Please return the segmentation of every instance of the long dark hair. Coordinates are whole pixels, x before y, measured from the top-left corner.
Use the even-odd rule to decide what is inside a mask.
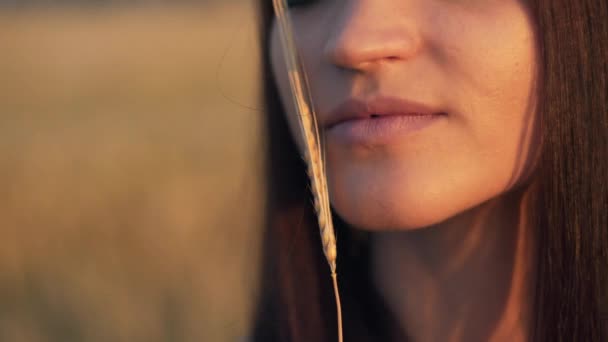
[[[538,231],[538,271],[535,291],[533,341],[573,341],[596,342],[608,337],[605,327],[607,322],[608,226],[608,4],[605,0],[532,0],[529,5],[536,25],[541,66],[538,111],[542,134],[542,151],[536,176],[539,184],[535,197],[535,220]],[[252,336],[255,342],[292,341],[334,341],[336,337],[335,307],[328,267],[324,258],[309,192],[305,166],[291,137],[271,72],[269,58],[269,33],[273,17],[271,0],[260,0],[259,6],[262,59],[263,98],[265,109],[267,203],[260,292],[254,314]],[[395,322],[371,285],[368,248],[359,235],[363,233],[350,229],[334,215],[338,241],[338,267],[343,306],[345,341],[385,341],[395,337]]]

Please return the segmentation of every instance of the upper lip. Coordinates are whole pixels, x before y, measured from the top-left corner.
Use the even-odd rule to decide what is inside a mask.
[[[405,99],[387,96],[380,96],[367,100],[363,100],[354,98],[350,98],[343,102],[337,105],[334,109],[329,112],[324,124],[325,128],[329,129],[338,124],[347,121],[352,120],[369,118],[373,115],[383,116],[388,115],[437,115],[445,113],[438,109],[428,105]]]

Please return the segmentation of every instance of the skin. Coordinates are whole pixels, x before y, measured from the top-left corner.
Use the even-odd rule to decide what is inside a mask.
[[[380,95],[403,97],[439,108],[448,115],[440,122],[387,144],[345,144],[328,133],[326,147],[329,192],[332,208],[354,228],[371,232],[375,283],[390,308],[414,341],[524,341],[530,326],[529,318],[534,269],[533,229],[525,219],[533,172],[539,149],[536,114],[537,47],[535,43],[534,26],[525,3],[514,0],[322,0],[311,5],[290,8],[300,54],[305,67],[319,121],[326,122],[332,108],[349,97],[364,99]],[[293,135],[300,140],[296,114],[292,104],[276,25],[272,30],[271,55],[274,75]]]

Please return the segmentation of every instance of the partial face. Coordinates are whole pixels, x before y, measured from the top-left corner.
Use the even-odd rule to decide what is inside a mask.
[[[324,126],[329,189],[332,206],[343,219],[355,227],[368,230],[394,230],[415,229],[435,224],[502,194],[518,185],[532,168],[527,160],[536,153],[535,111],[536,47],[532,22],[525,4],[516,0],[318,0],[314,1],[292,1],[299,4],[290,7],[298,46],[307,74],[318,119]],[[272,31],[271,50],[273,69],[292,134],[301,140],[282,53],[278,28],[275,24]]]

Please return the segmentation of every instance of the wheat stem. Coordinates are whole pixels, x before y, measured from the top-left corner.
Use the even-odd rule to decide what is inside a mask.
[[[336,266],[337,255],[335,234],[331,214],[327,184],[324,142],[321,135],[312,103],[311,94],[303,64],[299,60],[291,23],[287,7],[286,0],[273,0],[274,11],[278,22],[284,57],[287,67],[292,96],[298,115],[298,122],[305,145],[305,151],[304,155],[308,168],[307,172],[310,179],[315,209],[317,216],[324,253],[329,264],[333,283],[338,319],[338,341],[343,342],[341,307],[337,281]]]
[[[340,297],[338,289],[337,276],[335,272],[331,274],[333,280],[334,296],[335,294],[337,312],[338,336],[339,342],[343,342],[342,320],[341,304]]]

